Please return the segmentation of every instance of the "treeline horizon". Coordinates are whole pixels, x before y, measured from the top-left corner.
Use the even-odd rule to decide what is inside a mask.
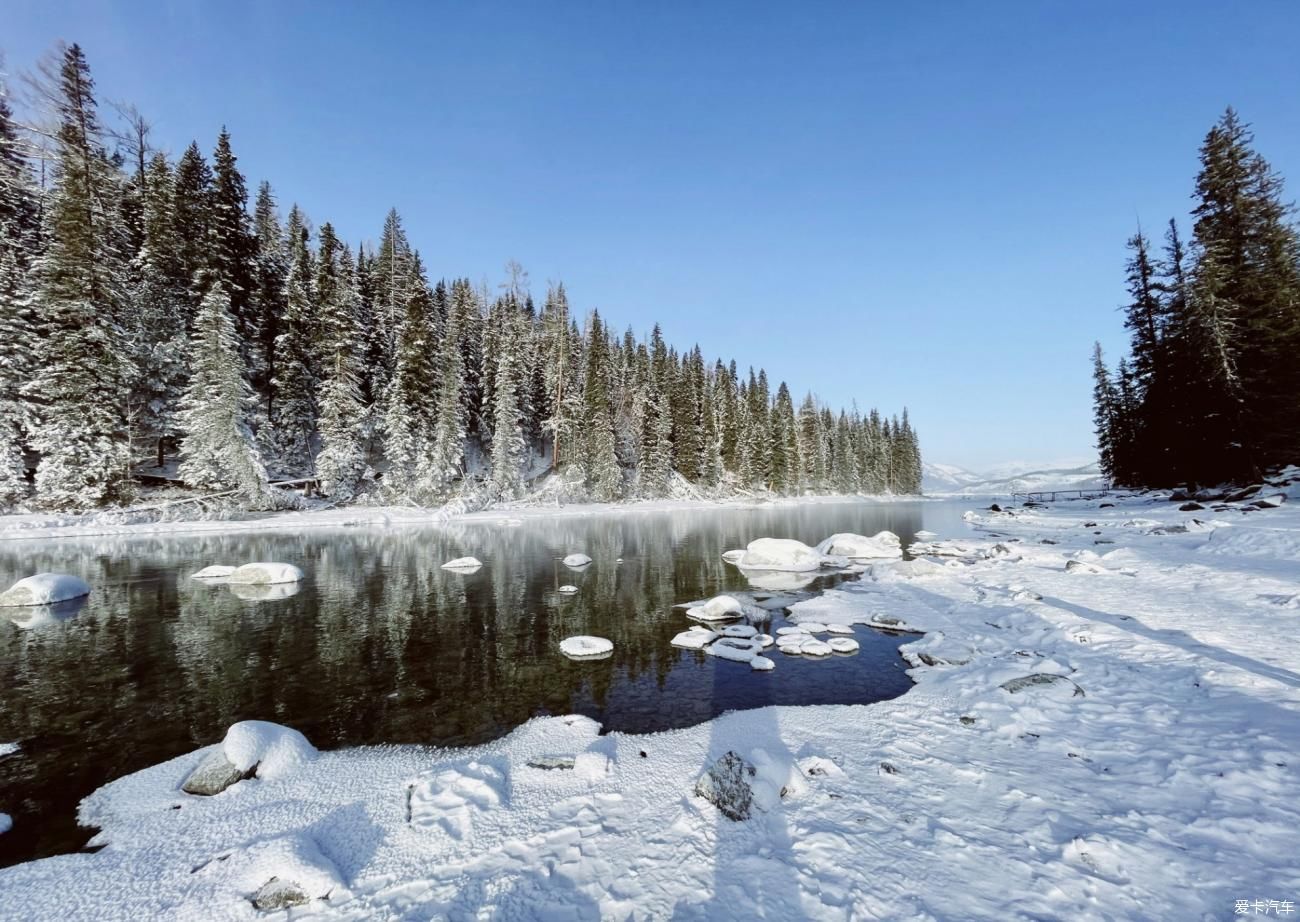
[[[1107,366],[1099,343],[1094,345],[1094,420],[1102,468],[1116,484],[1141,487],[1257,482],[1267,470],[1300,462],[1300,235],[1291,219],[1295,208],[1282,198],[1283,179],[1253,147],[1253,134],[1230,107],[1206,135],[1199,152],[1200,168],[1195,180],[1192,237],[1185,245],[1175,219],[1168,221],[1159,255],[1140,228],[1127,242],[1130,255],[1125,267],[1129,302],[1123,307],[1131,348],[1112,372]]]
[[[88,509],[131,501],[144,459],[179,458],[177,474],[190,488],[237,493],[247,506],[266,507],[285,500],[269,487],[275,480],[312,479],[333,500],[367,497],[430,505],[472,486],[501,499],[521,496],[530,480],[552,469],[562,475],[565,496],[603,501],[669,496],[680,490],[678,476],[705,490],[762,490],[782,494],[920,492],[921,450],[905,409],[900,419],[854,408],[834,412],[809,392],[797,403],[785,381],[772,388],[765,371],[669,347],[656,324],[648,341],[611,331],[594,309],[577,321],[562,283],[549,287],[539,309],[517,263],[495,295],[463,278],[432,282],[395,209],[387,215],[378,247],[348,246],[327,221],[316,230],[296,204],[282,221],[270,183],[260,182],[252,202],[224,127],[209,162],[195,141],[174,163],[151,143],[149,122],[133,108],[118,106],[121,124],[103,124],[85,54],[74,43],[28,81],[39,104],[22,124],[0,91],[0,508]]]

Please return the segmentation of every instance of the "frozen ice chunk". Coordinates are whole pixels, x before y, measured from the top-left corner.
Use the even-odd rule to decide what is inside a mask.
[[[562,653],[572,659],[597,659],[606,657],[612,654],[613,646],[611,641],[604,638],[586,635],[579,635],[567,638],[560,642],[560,649]]]
[[[89,595],[91,590],[89,585],[80,578],[66,574],[50,573],[40,573],[17,581],[12,587],[0,595],[0,607],[14,607],[52,604]]]
[[[303,580],[303,573],[299,568],[291,564],[272,562],[256,562],[240,566],[228,577],[231,583],[264,584],[292,583]]]

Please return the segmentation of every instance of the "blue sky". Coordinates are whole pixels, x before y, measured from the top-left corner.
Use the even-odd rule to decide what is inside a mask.
[[[1139,220],[1155,234],[1170,216],[1186,217],[1200,138],[1229,103],[1254,125],[1259,150],[1300,189],[1300,5],[1292,2],[1065,3],[334,3],[278,2],[167,3],[7,0],[1,42],[10,72],[27,68],[57,39],[82,43],[103,98],[130,100],[155,121],[157,142],[177,153],[194,137],[209,152],[223,122],[251,184],[269,178],[285,207],[296,199],[317,224],[329,219],[351,241],[375,239],[389,205],[398,207],[432,274],[498,281],[509,258],[528,268],[535,292],[562,278],[579,310],[598,307],[617,329],[661,323],[670,342],[753,364],[832,403],[911,410],[927,458],[981,469],[1016,457],[1035,461],[1091,455],[1089,346],[1098,338],[1114,357],[1121,347],[1122,245]]]

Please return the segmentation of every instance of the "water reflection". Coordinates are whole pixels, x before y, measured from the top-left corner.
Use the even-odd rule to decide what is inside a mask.
[[[819,588],[806,574],[742,574],[720,555],[759,536],[793,537],[812,544],[833,533],[893,530],[907,541],[936,506],[855,504],[600,516],[424,529],[337,529],[306,532],[130,538],[111,537],[0,545],[0,586],[41,570],[76,574],[93,585],[91,597],[44,610],[17,611],[0,622],[0,742],[22,742],[21,756],[0,760],[0,809],[15,816],[14,830],[0,837],[0,864],[79,847],[88,835],[74,825],[79,798],[114,778],[217,740],[232,721],[256,718],[291,724],[322,748],[384,742],[459,745],[489,741],[537,714],[586,713],[613,729],[645,731],[690,725],[731,709],[773,703],[839,703],[890,698],[908,687],[895,639],[860,629],[861,654],[810,662],[774,654],[778,668],[770,674],[670,646],[669,640],[690,623],[674,604],[730,591]],[[209,584],[189,577],[206,565],[281,560],[303,568],[303,583],[262,586]],[[559,640],[578,633],[610,638],[615,652],[600,662],[571,662],[558,652]],[[470,573],[442,570],[444,561],[472,555],[484,565]],[[577,551],[594,558],[590,566],[571,570],[561,559]]]

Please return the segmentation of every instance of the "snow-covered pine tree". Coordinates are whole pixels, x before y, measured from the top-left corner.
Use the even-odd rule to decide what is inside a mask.
[[[771,490],[783,494],[797,493],[799,477],[799,456],[794,409],[788,386],[783,380],[779,385],[774,407],[770,416],[768,439],[771,453],[769,469]]]
[[[213,155],[213,182],[210,200],[211,218],[208,260],[230,297],[241,348],[250,380],[260,380],[266,362],[260,347],[259,313],[255,297],[256,283],[254,273],[257,241],[251,230],[247,210],[247,191],[245,179],[238,169],[228,130],[222,126]]]
[[[432,447],[426,458],[426,469],[420,478],[435,491],[443,491],[463,472],[465,463],[466,411],[464,400],[464,371],[462,345],[464,324],[476,307],[473,291],[467,280],[458,280],[452,283],[443,333],[437,344],[437,355],[433,369],[436,380],[436,401]]]
[[[36,192],[27,160],[23,155],[4,83],[0,80],[0,509],[7,508],[23,500],[29,493],[24,452],[30,415],[21,388],[31,375],[33,359],[33,323],[29,271],[37,244],[37,203]]]
[[[582,438],[585,443],[583,454],[587,488],[594,500],[607,502],[618,498],[621,492],[622,478],[615,452],[615,439],[609,398],[610,366],[608,337],[598,312],[593,310],[588,328],[583,398]]]
[[[638,487],[642,496],[652,498],[667,495],[672,476],[672,418],[666,386],[670,379],[670,366],[668,353],[659,325],[654,326],[648,352],[649,362],[648,373],[640,395],[641,411],[639,415],[641,423],[638,476]]]
[[[725,474],[722,456],[722,437],[716,393],[717,385],[715,375],[710,373],[704,377],[701,397],[698,409],[698,424],[701,435],[700,452],[698,465],[700,485],[707,487],[715,487],[721,483]],[[720,362],[716,367],[721,367]]]
[[[274,382],[277,372],[276,341],[281,329],[285,308],[287,265],[287,249],[274,195],[269,182],[263,181],[259,186],[253,216],[253,309],[258,336],[259,364],[250,376],[255,395],[259,400],[259,409],[254,418],[259,430],[274,417]]]
[[[433,365],[433,332],[430,315],[432,298],[418,271],[418,261],[408,267],[417,276],[400,284],[408,294],[397,336],[392,376],[387,383],[384,398],[382,429],[388,469],[383,478],[385,492],[394,498],[411,499],[420,494],[419,473],[432,433],[432,399],[437,383]]]
[[[492,339],[494,372],[492,392],[492,437],[490,481],[495,495],[500,498],[514,498],[523,491],[523,467],[527,452],[524,434],[520,396],[523,368],[522,354],[525,344],[523,333],[523,319],[508,296],[498,301],[494,315],[497,320],[497,328]]]
[[[412,293],[411,287],[418,277],[414,269],[413,254],[398,211],[393,207],[386,216],[379,247],[373,258],[371,270],[375,309],[375,325],[373,347],[378,361],[374,371],[376,393],[384,393],[395,370],[397,345]]]
[[[272,383],[275,393],[270,442],[273,446],[273,466],[278,475],[302,477],[311,473],[313,456],[312,443],[318,416],[317,396],[320,378],[316,335],[318,320],[313,288],[313,269],[311,252],[308,244],[309,232],[303,215],[296,205],[290,211],[287,228],[287,274],[285,284],[285,312],[276,341],[276,376]]]
[[[155,446],[157,466],[163,466],[167,444],[174,445],[179,435],[176,413],[188,373],[186,361],[189,337],[186,327],[190,292],[189,280],[183,270],[174,233],[173,176],[163,154],[155,154],[147,166],[141,197],[142,242],[133,262],[133,311],[127,313],[127,332],[135,368],[130,399],[136,444]]]
[[[192,142],[178,161],[174,174],[173,193],[173,236],[181,269],[189,284],[186,317],[187,330],[192,330],[199,303],[205,292],[201,289],[202,271],[209,263],[210,230],[212,223],[212,173],[196,142]]]
[[[315,289],[318,305],[323,357],[319,428],[320,451],[316,459],[316,469],[322,491],[337,500],[346,500],[354,494],[367,470],[365,442],[366,413],[361,397],[362,334],[357,323],[357,300],[352,256],[336,236],[331,224],[325,222],[319,231]]]
[[[37,411],[30,444],[41,455],[35,483],[39,501],[52,508],[85,509],[125,499],[130,493],[130,457],[125,402],[132,370],[121,324],[124,302],[125,269],[113,166],[105,155],[88,66],[79,45],[66,47],[59,76],[56,176],[45,212],[46,250],[34,264],[40,357],[23,393]]]
[[[179,420],[182,431],[180,477],[193,487],[206,490],[235,490],[254,507],[266,504],[269,499],[268,477],[247,422],[254,398],[244,373],[235,322],[229,308],[229,298],[215,274],[209,275],[210,285],[201,303],[190,345],[190,379],[180,406]]]

